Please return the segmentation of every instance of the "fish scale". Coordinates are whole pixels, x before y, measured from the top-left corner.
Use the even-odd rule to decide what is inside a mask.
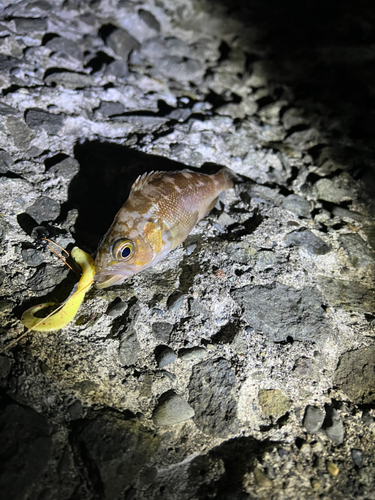
[[[127,200],[116,216],[111,226],[101,241],[95,261],[95,275],[94,280],[98,288],[105,288],[121,281],[157,263],[173,249],[184,241],[196,224],[201,219],[211,210],[221,192],[232,187],[235,174],[225,166],[218,173],[211,175],[185,170],[173,172],[150,172],[139,177],[134,183]]]

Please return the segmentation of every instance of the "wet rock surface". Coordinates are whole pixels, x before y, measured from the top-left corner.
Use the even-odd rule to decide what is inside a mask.
[[[355,11],[346,1],[289,3],[275,1],[219,2],[174,0],[133,2],[3,1],[0,28],[0,321],[1,343],[0,370],[0,489],[4,498],[145,500],[186,499],[369,500],[375,499],[374,422],[375,251],[374,96],[374,8],[361,1]],[[28,307],[45,301],[62,302],[72,291],[78,278],[46,247],[46,237],[69,251],[76,245],[93,254],[138,175],[154,170],[201,169],[209,174],[223,164],[242,176],[184,242],[157,265],[113,288],[89,291],[74,321],[58,332],[29,332],[15,344],[10,344],[26,332],[19,318]]]

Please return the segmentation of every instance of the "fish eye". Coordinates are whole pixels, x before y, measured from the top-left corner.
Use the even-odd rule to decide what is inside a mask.
[[[125,239],[120,239],[115,241],[113,245],[111,250],[113,258],[118,261],[121,261],[129,259],[133,254],[134,252],[134,244],[131,240]]]

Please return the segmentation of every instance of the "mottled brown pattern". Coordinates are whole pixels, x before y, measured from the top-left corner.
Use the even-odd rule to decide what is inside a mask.
[[[188,235],[199,220],[204,217],[212,207],[221,192],[233,186],[233,180],[234,174],[228,169],[224,168],[216,174],[211,176],[186,170],[175,172],[154,172],[141,176],[135,181],[128,199],[117,214],[112,225],[100,244],[95,262],[96,271],[95,280],[98,287],[103,288],[111,285],[142,270],[159,261],[172,249],[179,245]],[[132,241],[133,253],[122,260],[116,260],[113,256],[111,250],[114,242],[121,238]]]

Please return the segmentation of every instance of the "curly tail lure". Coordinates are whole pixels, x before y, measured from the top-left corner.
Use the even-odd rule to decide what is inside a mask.
[[[77,247],[74,247],[71,254],[75,261],[79,264],[82,269],[82,275],[79,282],[77,291],[56,311],[45,318],[36,317],[34,314],[50,306],[56,305],[53,303],[44,303],[31,307],[24,312],[21,318],[22,323],[30,330],[43,331],[52,331],[60,329],[66,326],[75,317],[87,291],[93,282],[94,272],[94,261],[90,255]]]

